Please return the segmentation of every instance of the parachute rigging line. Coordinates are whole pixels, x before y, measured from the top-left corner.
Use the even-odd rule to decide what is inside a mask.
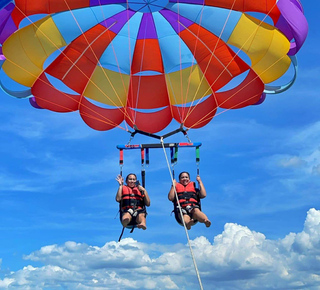
[[[63,50],[54,43],[46,33],[41,30],[41,27],[39,27],[26,15],[18,8],[17,8],[32,24],[35,28],[38,31],[45,37],[46,37],[49,42],[59,50],[61,54],[65,56],[72,64],[75,67],[87,77],[80,67],[78,67],[76,63],[65,54]],[[89,110],[93,112],[93,114],[83,113],[93,119],[95,119],[110,125],[113,127],[117,127],[121,129],[126,130],[120,126],[109,119],[104,115],[99,114],[99,112],[94,111],[89,107],[84,104],[81,105]],[[33,77],[38,78],[31,71],[27,70],[22,66],[8,58],[6,58],[6,62],[7,61],[13,64]],[[37,96],[38,99],[51,104],[57,106],[61,109],[69,109],[57,102],[53,102],[44,98]],[[76,103],[80,104],[83,97],[83,95],[80,96],[80,100],[75,100],[65,92],[61,91],[62,94],[71,101],[78,102]],[[53,85],[40,78],[37,79],[49,88],[56,89]],[[99,63],[99,61],[88,40],[84,37],[87,41],[88,46],[93,54],[97,59]],[[105,96],[107,98],[112,102],[114,101],[109,98],[105,92],[101,91],[98,85],[95,85]],[[117,106],[114,102],[114,106],[121,110],[125,109],[125,107]],[[124,113],[130,120],[130,115],[125,111]],[[105,75],[112,87],[113,86],[107,75]],[[6,92],[10,94],[11,93],[3,88]],[[83,32],[81,34],[85,36]],[[93,81],[88,78],[88,80]],[[115,93],[117,91],[114,89]],[[72,13],[72,10],[69,11]],[[77,24],[79,26],[78,21]]]
[[[20,63],[20,58],[10,53],[12,45],[17,42],[11,34],[9,44],[4,46],[7,56],[6,71],[16,68],[24,77],[33,81],[27,90],[19,92],[13,92],[3,86],[4,91],[17,97],[32,93],[49,110],[61,112],[79,111],[85,122],[94,129],[103,131],[119,126],[123,120],[127,128],[137,126],[144,131],[159,132],[167,126],[172,118],[189,128],[198,128],[204,126],[214,117],[229,110],[255,104],[263,91],[262,101],[266,93],[271,94],[283,92],[292,85],[296,77],[297,66],[294,54],[301,48],[307,33],[307,23],[304,17],[302,7],[298,0],[288,2],[284,1],[266,1],[265,7],[257,4],[257,12],[262,12],[265,16],[260,20],[247,13],[254,2],[248,1],[244,8],[235,0],[209,5],[210,9],[219,8],[229,9],[220,22],[220,29],[215,32],[206,26],[207,5],[203,1],[198,7],[199,12],[197,21],[185,14],[184,6],[190,1],[181,2],[177,0],[170,9],[165,7],[148,13],[140,8],[133,13],[130,0],[126,0],[126,9],[113,15],[125,14],[124,23],[119,23],[117,18],[111,18],[100,0],[93,6],[98,6],[102,16],[98,22],[88,30],[82,24],[77,3],[59,0],[60,4],[64,3],[66,10],[56,4],[47,10],[35,1],[35,8],[49,15],[35,22],[28,16],[33,14],[19,2],[15,7],[16,25],[24,18],[29,21],[38,35],[43,48],[50,55],[54,50],[59,51],[63,62],[72,65],[61,74],[70,78],[64,84],[70,86],[70,79],[78,74],[83,82],[83,87],[72,84],[70,88],[77,87],[79,95],[70,95],[52,85],[45,75],[51,72],[35,63],[36,69]],[[150,52],[152,47],[161,48],[156,19],[149,16],[153,13],[164,18],[172,27],[177,24],[176,30],[179,59],[175,64],[180,66],[179,72],[165,71],[160,49],[154,60],[161,62],[162,67],[157,63],[150,63]],[[269,15],[273,22],[276,42],[281,35],[281,41],[292,42],[288,53],[282,52],[266,65],[260,66],[261,59],[253,61],[251,47],[254,40],[253,35],[260,32],[261,36],[270,25],[265,20]],[[56,44],[50,33],[57,18],[58,11],[62,15],[66,11],[70,12],[70,18],[81,33],[79,37]],[[287,57],[291,59],[294,69],[294,77],[288,84],[280,86],[267,85],[278,78],[274,73],[277,68],[288,62]],[[153,82],[159,89],[167,92],[168,102],[164,104],[163,100],[145,104],[146,97],[153,101],[152,91],[145,95],[146,77],[152,79],[161,75],[163,83],[157,81]],[[128,59],[128,74],[124,67],[114,41],[117,26],[125,27],[127,35],[124,49],[128,46],[128,54],[124,53]],[[247,71],[254,72],[246,81],[226,92],[219,92],[225,81],[224,74],[231,75],[231,79]],[[112,65],[118,69],[112,72],[100,61],[101,53],[98,46],[102,40],[107,41],[106,47],[114,58]],[[242,50],[251,60],[253,69],[248,63],[247,68],[233,71],[235,65],[241,65],[238,59]],[[155,123],[144,125],[149,116],[141,110],[158,109],[149,115],[156,119],[164,117],[160,126]],[[139,32],[135,26],[140,19],[131,20],[140,12],[147,19]],[[96,75],[82,63],[86,57],[92,61],[100,74]],[[247,94],[252,83],[258,82],[260,78],[264,89]],[[224,62],[219,56],[220,45],[232,51]],[[239,23],[246,29],[241,30],[242,26],[230,28],[235,13],[243,18]],[[184,66],[185,62],[185,45],[193,55],[187,70]],[[242,30],[244,41],[238,41],[238,36],[226,38],[225,34],[236,31]],[[87,98],[112,106],[115,110],[102,108],[90,103]],[[82,50],[73,58],[69,52],[75,48]],[[18,30],[16,35],[20,35],[20,30],[30,33],[32,29],[27,26]],[[213,34],[212,43],[208,42],[204,32]],[[206,54],[206,61],[200,62],[200,52]],[[215,115],[218,107],[227,110]],[[210,101],[205,104],[207,94],[211,92]],[[175,22],[169,22],[169,16],[176,17]],[[97,81],[103,76],[106,81],[102,84]],[[157,75],[143,75],[153,70]],[[198,113],[210,103],[203,114]],[[284,18],[282,24],[277,20],[280,16]],[[246,21],[252,22],[253,26],[249,28]],[[27,54],[21,59],[30,61]],[[54,61],[54,65],[59,64],[58,56]],[[24,42],[20,49],[25,47],[29,42]],[[105,27],[90,31],[100,25]],[[239,49],[233,51],[230,45]],[[40,56],[39,63],[45,60]],[[286,30],[291,31],[293,35],[289,35]],[[216,66],[217,72],[211,74]],[[202,86],[206,78],[207,84]],[[35,43],[34,48],[40,49]]]
[[[81,27],[72,10],[68,4],[67,1],[68,0],[64,0],[64,1],[77,25],[85,39],[92,53],[96,59],[98,64],[102,66],[99,58],[95,52],[86,36]],[[106,77],[114,92],[117,96],[118,101],[120,102],[122,106],[125,110],[125,114],[127,114],[129,119],[130,119],[130,115],[127,113],[126,109],[119,96],[113,84],[110,80],[109,76],[107,75],[105,71],[103,71],[105,77]],[[120,71],[120,67],[114,48],[113,43],[110,38],[110,35],[109,37],[113,50],[115,58],[117,62],[118,70]],[[96,87],[100,90],[102,94],[112,102],[114,102],[108,96],[105,92],[101,91],[101,89],[96,84]],[[107,32],[110,28],[116,24],[116,22],[113,22],[103,33]],[[125,84],[124,86],[123,76],[121,72],[120,73],[120,75],[125,92],[126,91]],[[103,11],[101,2],[99,1],[99,5],[101,9],[101,12],[104,16],[104,11]],[[121,107],[114,104],[115,106],[116,107],[120,109]],[[128,34],[128,38],[130,42],[130,38]],[[93,80],[89,79],[87,80],[91,81]],[[83,98],[83,95],[81,95],[81,98]],[[127,0],[127,4],[128,6],[128,2]]]
[[[122,107],[118,106],[103,90],[86,75],[82,68],[77,65],[77,61],[73,61],[65,52],[52,41],[49,35],[48,35],[38,26],[20,9],[16,5],[16,8],[27,20],[34,26],[35,30],[39,31],[50,43],[53,46],[73,64],[71,65],[75,67],[105,96],[117,109],[121,110],[126,117],[133,122],[130,115],[127,111],[126,106],[122,105],[121,99],[118,94],[112,82],[107,74],[103,70],[104,75],[108,81],[122,106]],[[89,49],[94,56],[97,61],[101,66],[100,61],[91,44],[87,38],[75,16],[72,10],[68,5],[67,1],[64,1],[75,22],[86,42],[88,46],[87,49]],[[108,119],[105,115],[101,115],[97,112],[93,111],[95,113],[92,115],[86,115],[91,118],[103,122],[106,118],[107,122],[106,123],[111,125],[114,127],[121,127]],[[18,63],[14,62],[7,58],[6,60],[12,63],[17,66],[21,69],[35,77],[32,73],[19,65]],[[51,103],[61,107],[63,107],[58,103],[51,102],[43,98],[37,96],[37,98],[45,102]],[[38,80],[54,89],[56,88],[50,83],[48,83],[41,79]],[[62,92],[64,96],[73,100],[68,94]],[[115,22],[109,26],[105,31],[106,33],[115,23]],[[77,101],[79,105],[84,94],[81,94],[80,98],[81,99]],[[120,66],[118,65],[119,72],[122,80],[122,74],[120,71]],[[96,115],[100,115],[102,119],[96,117]],[[117,58],[116,54],[114,53],[115,58]],[[113,42],[111,42],[112,48],[113,46]],[[92,111],[92,109],[88,107],[88,109]],[[86,107],[86,105],[83,106]]]
[[[171,184],[173,184],[174,174],[174,170],[173,168],[177,161],[178,148],[195,147],[196,151],[196,155],[197,175],[199,174],[200,152],[200,146],[203,145],[199,142],[191,143],[164,143],[164,138],[160,136],[160,143],[151,144],[121,145],[116,146],[120,153],[119,163],[120,169],[120,173],[122,176],[123,158],[123,150],[141,150],[141,164],[142,168],[141,171],[141,175],[144,188],[145,173],[144,164],[149,165],[149,149],[161,148],[163,149],[166,161],[169,171],[171,179]],[[185,231],[188,242],[189,248],[198,280],[201,290],[203,290],[201,279],[198,269],[197,265],[191,245],[190,240],[187,229],[183,218],[182,221]],[[174,189],[175,195],[180,213],[181,216],[183,216],[180,203],[177,194],[175,187]],[[169,162],[166,150],[166,147],[170,149],[172,172],[171,171]],[[120,240],[123,234],[124,228],[123,229],[119,239]]]
[[[191,245],[190,240],[186,226],[186,225],[183,218],[181,218],[184,228],[188,242],[189,248],[193,262],[196,274],[198,279],[199,285],[201,290],[203,290],[203,288],[200,275],[198,269],[194,254]],[[173,185],[173,175],[170,169],[170,166],[167,154],[165,149],[165,145],[163,141],[163,139],[160,140],[163,150],[164,154],[168,168],[171,180],[171,184]],[[174,188],[175,196],[181,217],[183,217],[183,215],[181,207],[175,186]]]
[[[151,133],[140,130],[138,128],[135,124],[134,126],[134,130],[133,132],[128,130],[129,133],[131,133],[131,136],[129,141],[128,144],[129,145],[131,141],[137,133],[138,134],[144,135],[146,136],[161,140],[171,136],[180,132],[182,132],[184,136],[188,139],[189,143],[192,143],[188,136],[187,131],[190,129],[186,129],[182,126],[184,125],[182,123],[178,129],[177,129],[160,136],[156,134]]]
[[[210,87],[204,92],[202,97],[198,100],[195,106],[193,108],[192,106],[195,101],[196,93],[194,96],[183,121],[184,122],[188,117],[195,109],[197,106],[205,97],[210,91],[211,86],[215,84],[225,71],[231,74],[228,69],[229,66],[232,62],[239,54],[239,53],[249,40],[257,31],[269,14],[276,5],[276,2],[256,28],[256,30],[252,31],[251,35],[247,37],[247,39],[238,50],[233,57],[216,78],[211,84],[210,82]],[[234,0],[219,36],[217,40],[214,48],[211,52],[210,58],[206,66],[196,92],[198,92],[201,83],[205,77],[206,72],[209,68],[209,65],[213,57],[220,61],[215,55],[216,50],[229,18],[235,4],[236,0]],[[198,124],[204,121],[207,121],[205,117],[209,115],[209,121],[210,119],[210,114],[216,110],[218,106],[217,106],[199,120],[192,126],[190,128],[194,127]],[[262,72],[260,73],[245,86],[247,86],[254,81],[277,62],[273,63]],[[222,105],[232,98],[236,94],[244,88],[237,91],[228,98],[219,105]],[[197,42],[196,40],[195,50],[199,39],[199,34],[200,24],[198,28],[198,33],[196,36]],[[243,103],[251,99],[256,97],[256,95],[243,101]],[[216,104],[218,104],[215,94],[213,94]],[[234,107],[241,105],[241,103],[237,103]],[[232,109],[232,107],[223,111],[224,112]],[[202,9],[201,16],[202,20],[203,11]],[[210,51],[210,48],[206,46],[209,51]],[[189,78],[188,86],[190,81],[191,78]],[[184,28],[188,30],[187,26]],[[286,88],[289,89],[288,85]]]
[[[84,104],[82,104],[83,107],[89,111],[93,113],[91,114],[87,112],[82,113],[82,114],[87,116],[98,121],[111,126],[116,127],[123,130],[128,131],[128,130],[117,124],[110,119],[109,119],[104,115],[100,114],[100,113],[95,111],[90,107]],[[54,102],[41,97],[37,96],[38,99],[50,104],[54,105],[58,107],[62,110],[69,110],[69,108],[57,102]],[[61,92],[65,97],[70,99],[70,101],[76,102],[80,105],[80,101],[78,101],[69,96],[67,93]],[[39,81],[53,89],[55,88],[53,85],[48,83],[41,79],[39,79]],[[16,66],[30,74],[32,74],[31,73],[21,66],[20,66],[16,63],[14,63]],[[6,59],[6,61],[13,63],[10,59]],[[10,94],[7,90],[3,88],[3,90]]]
[[[141,149],[141,178],[142,186],[145,187],[145,166],[149,166],[149,147],[145,147],[141,146],[138,148]],[[120,172],[120,176],[123,176],[123,167],[124,163],[123,150],[128,149],[123,146],[119,146],[119,148],[117,147],[119,150],[119,162]],[[128,223],[130,224],[126,227],[123,226],[121,233],[118,240],[119,243],[123,235],[125,228],[131,229],[130,233],[131,233],[135,230],[136,224],[132,224]],[[122,207],[122,201],[121,199],[120,206],[120,211]],[[134,149],[135,149],[139,147],[134,147]]]

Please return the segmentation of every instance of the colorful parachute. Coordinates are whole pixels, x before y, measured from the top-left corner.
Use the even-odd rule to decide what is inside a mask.
[[[5,57],[3,55],[2,49],[2,45],[5,41],[13,32],[17,30],[17,27],[14,22],[11,16],[11,14],[14,8],[14,4],[10,1],[0,1],[0,45],[1,43],[0,50],[0,62],[1,64],[3,60],[4,62]]]
[[[198,128],[204,126],[214,117],[218,108],[233,109],[261,103],[267,93],[278,93],[290,87],[296,77],[294,72],[291,81],[283,86],[273,86],[273,82],[285,74],[292,62],[296,67],[295,56],[306,38],[308,27],[299,0],[293,0],[128,0],[17,0],[10,16],[18,30],[14,32],[2,28],[1,33],[12,34],[3,44],[3,53],[6,59],[3,64],[1,74],[1,86],[8,93],[16,97],[33,96],[40,107],[57,112],[69,112],[79,110],[81,117],[91,127],[97,130],[108,130],[118,126],[124,121],[130,126],[151,133],[162,131],[173,119],[188,128]]]

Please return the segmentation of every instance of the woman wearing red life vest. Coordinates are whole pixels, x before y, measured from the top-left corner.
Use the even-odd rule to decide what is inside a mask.
[[[200,206],[200,199],[205,198],[206,196],[206,191],[199,174],[196,178],[199,184],[199,189],[195,189],[195,183],[190,181],[190,176],[188,172],[181,172],[179,175],[179,183],[174,178],[173,183],[168,195],[168,199],[174,203],[175,209],[175,215],[178,223],[182,224],[181,217],[179,212],[178,205],[176,199],[175,190],[176,190],[183,215],[183,219],[185,223],[188,230],[198,221],[205,224],[207,228],[212,224],[205,214],[201,211]]]
[[[120,208],[122,217],[121,220],[123,227],[127,227],[130,222],[134,219],[136,224],[137,224],[137,228],[146,229],[146,213],[145,206],[150,206],[150,199],[147,192],[145,188],[140,185],[136,185],[137,178],[135,174],[131,173],[126,177],[126,185],[124,185],[124,180],[122,176],[118,175],[116,179],[119,184],[119,188],[116,195],[116,201],[121,204]]]

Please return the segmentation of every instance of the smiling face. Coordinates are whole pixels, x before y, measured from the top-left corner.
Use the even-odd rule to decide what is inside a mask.
[[[134,186],[135,188],[135,184],[137,180],[137,178],[135,174],[129,174],[126,179],[126,182],[128,186],[133,188]]]
[[[186,186],[190,181],[190,176],[188,172],[183,172],[181,173],[180,173],[179,177],[179,181],[182,185]]]

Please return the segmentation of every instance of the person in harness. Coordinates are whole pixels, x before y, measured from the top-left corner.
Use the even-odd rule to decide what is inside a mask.
[[[146,211],[145,206],[150,206],[150,199],[146,189],[140,185],[136,184],[137,180],[137,176],[131,172],[126,178],[126,185],[124,185],[124,180],[122,176],[118,175],[116,179],[119,183],[119,187],[116,196],[116,201],[120,203],[120,212],[121,222],[124,228],[131,224],[136,224],[136,227],[141,229],[146,230]]]
[[[200,200],[201,199],[206,197],[206,191],[199,174],[196,178],[199,184],[199,189],[195,188],[195,183],[190,181],[190,174],[187,172],[181,172],[179,175],[179,183],[174,178],[173,183],[168,195],[168,199],[174,203],[174,209],[175,217],[177,221],[180,225],[183,225],[179,208],[176,198],[175,191],[176,190],[181,208],[182,213],[185,224],[187,229],[190,230],[193,225],[198,221],[205,224],[207,228],[210,227],[211,223],[207,216],[201,211]]]

